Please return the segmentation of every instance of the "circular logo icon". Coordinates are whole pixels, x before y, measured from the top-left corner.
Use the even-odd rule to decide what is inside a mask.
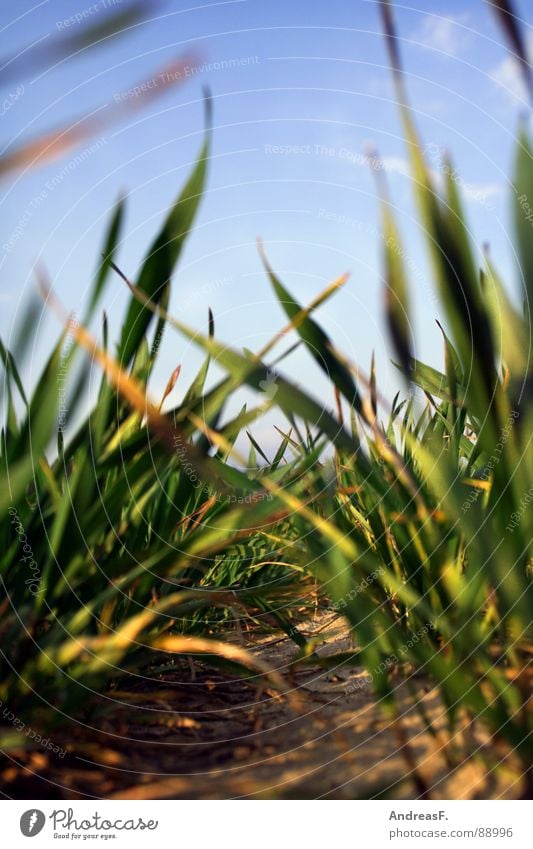
[[[44,813],[37,809],[30,809],[22,814],[20,821],[20,828],[23,835],[27,837],[33,837],[40,833],[45,824],[46,818]]]

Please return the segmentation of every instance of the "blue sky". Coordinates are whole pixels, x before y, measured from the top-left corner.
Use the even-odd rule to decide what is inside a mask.
[[[103,106],[105,114],[115,109],[118,97],[143,79],[153,77],[180,55],[195,53],[190,79],[48,166],[3,178],[0,244],[0,334],[9,340],[14,321],[35,285],[34,262],[45,263],[56,293],[69,310],[80,312],[97,260],[106,224],[119,193],[127,193],[129,211],[118,263],[133,280],[146,250],[191,167],[202,140],[202,86],[209,84],[214,98],[214,139],[207,194],[174,280],[171,310],[195,327],[205,328],[208,304],[215,310],[218,337],[235,346],[259,347],[284,322],[258,258],[255,239],[261,235],[273,267],[302,304],[312,299],[328,282],[347,270],[352,275],[344,290],[322,310],[322,322],[334,341],[365,370],[375,349],[382,391],[390,397],[398,384],[384,331],[382,265],[378,207],[372,174],[362,157],[369,144],[377,147],[384,161],[411,274],[417,355],[439,365],[442,350],[433,319],[439,316],[422,237],[417,224],[403,140],[375,2],[331,0],[327,3],[243,0],[195,5],[191,2],[153,3],[151,16],[124,38],[20,79],[3,77],[2,150]],[[395,11],[410,97],[425,144],[452,151],[476,245],[490,242],[492,256],[510,283],[517,277],[511,243],[509,184],[518,118],[527,106],[518,71],[487,4],[481,1],[425,3],[397,4]],[[99,22],[110,10],[110,0],[50,0],[37,3],[2,4],[0,13],[5,59],[30,45],[81,31],[83,24],[64,22],[85,11],[84,24]],[[201,358],[181,337],[167,335],[154,385],[156,396],[178,361],[183,366],[183,389]],[[34,375],[59,326],[46,312],[36,328],[29,379]],[[127,297],[121,283],[113,280],[103,302],[113,329],[119,327]],[[302,353],[295,354],[292,362],[298,381],[320,396],[326,385]],[[51,190],[45,188],[80,151],[90,148],[90,154]],[[533,9],[524,1],[515,5],[530,33]],[[45,192],[38,210],[32,208],[33,199]],[[114,4],[115,11],[129,4],[123,0]]]

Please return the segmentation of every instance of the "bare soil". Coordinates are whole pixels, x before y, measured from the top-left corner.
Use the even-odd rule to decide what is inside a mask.
[[[481,726],[463,723],[450,740],[444,711],[435,692],[422,677],[397,675],[396,690],[399,719],[389,715],[372,691],[371,681],[362,668],[335,664],[328,670],[318,663],[293,664],[297,649],[287,637],[269,638],[254,644],[252,650],[286,679],[288,692],[280,695],[256,676],[244,679],[201,662],[169,665],[157,681],[127,680],[91,714],[90,722],[69,724],[54,731],[54,741],[68,750],[62,759],[42,749],[15,751],[3,759],[2,786],[5,798],[75,799],[94,798],[141,799],[326,798],[464,799],[517,798],[523,794],[523,780],[511,755],[485,736]],[[306,623],[305,633],[317,639],[316,656],[321,659],[352,648],[347,628],[341,620],[323,613]],[[416,703],[425,706],[426,722],[421,719]]]

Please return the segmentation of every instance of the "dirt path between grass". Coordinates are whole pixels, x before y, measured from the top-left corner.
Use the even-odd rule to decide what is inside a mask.
[[[288,695],[278,695],[255,676],[245,681],[199,663],[168,668],[155,683],[135,679],[122,691],[115,690],[111,709],[106,704],[91,717],[91,729],[77,725],[63,731],[67,754],[62,760],[42,751],[15,753],[3,773],[3,793],[10,798],[224,799],[229,798],[418,798],[518,798],[523,788],[514,760],[489,744],[480,727],[463,727],[452,748],[444,746],[445,715],[435,693],[420,676],[396,681],[401,724],[385,714],[372,691],[370,679],[361,668],[346,665],[325,669],[318,665],[290,668],[297,648],[287,638],[268,638],[253,647],[254,653],[285,677],[290,686]],[[305,635],[317,638],[316,654],[322,659],[351,648],[350,636],[342,621],[323,613],[305,625]],[[422,701],[433,733],[427,732],[414,703]],[[492,764],[505,761],[496,772],[481,761],[480,753],[490,754]],[[127,696],[127,707],[117,707],[117,701]]]

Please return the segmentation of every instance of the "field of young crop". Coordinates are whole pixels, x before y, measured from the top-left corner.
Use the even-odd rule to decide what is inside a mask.
[[[372,158],[381,217],[387,329],[396,354],[398,394],[384,399],[373,363],[368,373],[344,354],[321,326],[320,308],[347,283],[334,267],[331,284],[309,304],[296,301],[259,242],[258,248],[273,295],[285,312],[287,322],[267,344],[252,350],[221,341],[212,312],[202,330],[168,312],[171,282],[206,188],[212,141],[212,103],[205,93],[205,137],[192,170],[132,281],[117,263],[117,249],[125,229],[125,200],[118,204],[102,241],[102,256],[85,316],[69,316],[42,267],[36,270],[40,295],[62,330],[30,393],[21,375],[30,352],[35,313],[26,313],[9,347],[3,345],[0,517],[0,740],[3,793],[9,797],[142,796],[144,785],[155,797],[261,795],[265,796],[440,797],[428,745],[438,752],[438,774],[458,777],[442,793],[498,795],[533,797],[532,624],[533,374],[531,360],[531,300],[533,296],[533,243],[527,209],[533,202],[533,163],[529,124],[524,120],[511,177],[516,250],[523,276],[515,297],[490,260],[474,250],[452,161],[438,189],[411,111],[391,6],[383,1],[381,10],[416,198],[439,299],[442,366],[439,371],[414,358],[410,319],[416,293],[378,152]],[[155,397],[150,382],[160,350],[176,333],[204,352],[205,362],[187,390],[176,368],[162,397]],[[112,339],[98,305],[109,286],[128,287],[130,300],[118,338]],[[392,773],[374,763],[374,777],[351,783],[342,758],[359,746],[364,763],[376,733],[379,764],[393,751]],[[290,367],[295,344],[329,380],[330,394],[319,401]],[[276,412],[278,446],[274,454],[254,436],[254,425]],[[294,783],[277,759],[308,743],[310,754]],[[494,6],[515,53],[523,52],[523,36],[503,2]],[[194,774],[222,768],[239,773],[215,789],[200,788]],[[227,416],[232,398],[246,385],[257,401]],[[0,164],[4,177],[29,154],[23,149]],[[275,727],[277,733],[256,751],[249,740]],[[214,363],[225,375],[212,385],[207,380]],[[101,377],[97,394],[87,388],[97,370]],[[524,78],[531,89],[530,69],[524,54]]]

